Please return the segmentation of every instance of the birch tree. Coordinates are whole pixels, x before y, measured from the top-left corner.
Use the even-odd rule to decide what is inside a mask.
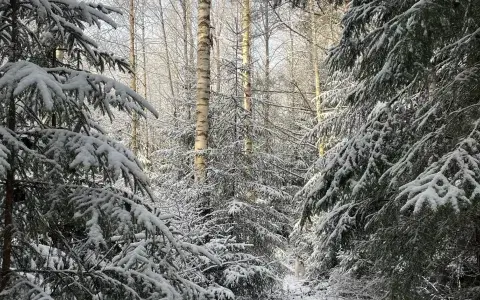
[[[130,86],[132,90],[137,91],[136,54],[136,40],[135,36],[136,32],[136,28],[135,5],[135,0],[129,0],[129,59],[130,65],[132,69],[131,74]],[[135,112],[132,116],[132,124],[131,143],[133,152],[136,154],[138,153],[138,131],[139,121],[138,117]]]
[[[208,115],[209,111],[210,89],[210,54],[212,45],[210,27],[210,20],[211,0],[199,0],[198,7],[198,22],[197,45],[197,82],[196,105],[196,119],[195,142],[195,158],[194,162],[195,176],[196,182],[203,183],[206,179],[207,168],[206,163],[206,151],[208,147],[209,124]]]
[[[243,96],[243,105],[245,112],[245,117],[244,150],[247,155],[251,155],[253,152],[252,123],[252,99],[251,76],[251,5],[250,0],[243,0],[242,3],[242,74]]]

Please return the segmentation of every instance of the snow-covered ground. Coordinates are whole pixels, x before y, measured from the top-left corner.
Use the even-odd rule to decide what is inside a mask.
[[[311,288],[307,285],[305,281],[296,277],[294,274],[289,274],[285,276],[283,283],[283,288],[286,295],[291,296],[290,300],[295,300],[299,299],[306,300],[316,300],[325,299],[324,295],[317,293],[312,293]]]
[[[329,293],[325,283],[325,289],[317,289],[314,291],[308,284],[305,280],[297,278],[292,274],[288,274],[284,279],[283,283],[283,287],[284,293],[289,297],[284,300],[344,300],[344,298],[336,296],[333,296]]]
[[[321,282],[316,281],[315,286],[302,276],[297,277],[294,272],[295,256],[291,248],[284,250],[278,249],[277,257],[281,263],[288,271],[283,279],[282,286],[283,291],[282,296],[282,300],[346,300],[345,298],[338,296],[338,293],[335,293],[333,287],[329,286],[328,280]]]
[[[284,278],[283,282],[283,286],[284,294],[289,297],[284,300],[340,300],[345,299],[337,296],[329,296],[327,285],[325,282],[324,288],[320,289],[318,287],[314,290],[310,287],[308,282],[301,278],[297,278],[294,274],[287,274]]]

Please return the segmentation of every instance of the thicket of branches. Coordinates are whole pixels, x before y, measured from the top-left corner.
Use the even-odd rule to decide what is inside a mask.
[[[99,51],[97,43],[84,32],[88,26],[98,26],[102,23],[116,27],[109,15],[119,11],[101,4],[88,4],[71,0],[39,1],[0,1],[0,110],[1,120],[0,172],[3,182],[1,190],[3,196],[1,211],[3,217],[2,244],[1,297],[7,299],[118,299],[124,297],[131,299],[204,299],[231,295],[230,291],[205,277],[200,269],[211,262],[220,265],[221,261],[205,248],[184,240],[184,235],[169,224],[170,216],[144,203],[152,197],[149,180],[142,170],[142,165],[126,147],[107,136],[94,115],[95,111],[112,120],[116,110],[143,115],[157,112],[137,93],[125,85],[101,74],[107,67],[129,72],[129,67],[126,62],[110,54]],[[187,262],[199,260],[204,264],[191,265]]]

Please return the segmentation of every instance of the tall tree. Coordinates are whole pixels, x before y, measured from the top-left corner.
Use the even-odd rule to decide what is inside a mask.
[[[312,66],[314,82],[315,92],[315,103],[317,123],[321,123],[323,120],[322,104],[321,93],[319,61],[318,49],[317,28],[317,19],[315,11],[315,0],[309,0],[310,29],[311,48]],[[324,144],[323,137],[320,136],[318,143],[318,154],[323,157],[324,154]]]
[[[249,155],[253,153],[252,123],[252,98],[251,75],[251,9],[251,5],[250,0],[243,0],[242,3],[242,73],[243,95],[243,103],[246,116],[245,117],[244,149],[246,154]]]
[[[270,5],[269,1],[264,1],[262,8],[263,18],[263,32],[265,44],[265,63],[264,67],[265,71],[265,82],[264,86],[265,92],[264,115],[264,127],[266,131],[265,140],[265,152],[270,152],[271,151],[270,128],[271,128],[270,124],[271,120],[270,121],[271,105],[270,107],[271,95],[270,91],[271,85],[271,68],[270,63],[271,59],[270,48],[271,32],[270,11],[269,9]]]
[[[350,117],[344,124],[352,132],[327,159],[325,168],[311,179],[300,195],[306,198],[303,214],[304,221],[313,216],[327,211],[316,229],[323,234],[318,237],[318,249],[332,253],[321,259],[340,264],[360,277],[380,274],[384,290],[391,299],[469,299],[477,297],[480,265],[478,229],[480,178],[479,128],[480,110],[477,104],[480,93],[478,71],[480,63],[480,45],[478,37],[479,0],[439,1],[409,0],[400,2],[363,0],[352,2],[343,22],[345,30],[340,43],[330,54],[331,70],[354,74],[357,84],[346,100],[353,112],[361,112],[363,121],[359,129]]]
[[[172,71],[172,68],[170,60],[170,49],[168,43],[168,38],[166,32],[166,31],[163,2],[160,0],[159,2],[159,6],[160,22],[162,34],[162,40],[165,52],[166,58],[168,84],[169,84],[170,95],[174,100],[173,108],[174,110],[173,114],[175,119],[178,115],[178,107],[177,100],[175,100],[175,87],[173,83]]]
[[[194,162],[195,176],[197,182],[204,182],[206,178],[206,151],[208,147],[209,123],[208,119],[210,95],[210,54],[212,45],[210,27],[210,20],[211,0],[199,0],[198,7],[197,60],[197,83],[196,106],[196,119],[195,142],[195,158]]]
[[[132,90],[137,91],[136,55],[136,51],[135,47],[136,41],[135,35],[136,31],[136,27],[135,6],[135,0],[129,0],[129,59],[130,65],[132,69],[131,74],[131,81],[130,86]],[[138,116],[135,112],[132,116],[132,124],[131,143],[134,154],[138,154],[138,146],[139,142],[138,133],[139,120]]]
[[[2,263],[0,275],[0,292],[2,292],[8,285],[11,274],[10,274],[12,254],[12,241],[14,229],[13,216],[13,212],[16,165],[15,144],[10,142],[10,146],[2,145],[4,155],[7,159],[6,166],[2,171],[6,171],[4,192],[5,194],[3,212],[4,219],[3,226],[4,230],[3,235],[3,240]],[[9,8],[5,12],[10,14],[10,24],[5,19],[2,23],[10,25],[10,33],[4,32],[4,35],[10,34],[10,45],[6,46],[11,54],[7,58],[10,63],[14,63],[21,58],[20,53],[21,45],[19,41],[19,37],[20,33],[19,28],[19,13],[20,5],[17,0],[12,0]],[[14,92],[14,86],[8,86],[5,93],[6,107],[6,122],[8,130],[12,132],[16,132],[16,100]],[[2,58],[5,58],[5,53],[3,53]]]
[[[192,121],[192,110],[192,104],[190,99],[193,99],[194,70],[194,39],[192,29],[192,5],[191,0],[182,0],[181,4],[182,10],[183,34],[182,32],[183,44],[183,58],[184,62],[183,71],[183,90],[185,97],[184,109],[186,113],[186,117],[188,121]]]
[[[143,95],[144,99],[148,99],[148,78],[147,71],[148,73],[147,66],[147,47],[146,32],[145,33],[146,22],[147,0],[142,0],[142,7],[141,30],[141,36],[142,58],[142,65],[143,71],[142,73],[143,77],[142,77]],[[150,130],[148,122],[148,116],[145,119],[145,143],[144,147],[145,153],[145,158],[148,164],[150,164],[150,155],[151,145],[150,134]]]

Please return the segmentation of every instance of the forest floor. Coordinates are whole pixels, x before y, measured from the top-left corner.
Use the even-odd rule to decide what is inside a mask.
[[[313,289],[309,286],[309,282],[302,278],[297,278],[293,273],[293,267],[289,273],[284,277],[283,284],[283,291],[286,298],[283,300],[342,300],[343,298],[328,296],[329,293],[327,293],[328,290],[326,281],[323,289]]]
[[[319,293],[313,293],[311,289],[308,285],[305,285],[305,281],[296,277],[294,274],[287,274],[284,279],[283,283],[283,287],[284,293],[288,296],[290,300],[300,300],[298,299],[307,300],[321,300],[325,299],[324,295],[320,295]]]
[[[295,276],[294,271],[294,260],[292,250],[288,249],[287,251],[282,253],[283,254],[281,260],[284,267],[288,270],[282,282],[283,296],[283,300],[348,300],[345,298],[340,296],[335,292],[335,288],[329,284],[328,279],[324,281],[314,283],[304,278]]]

